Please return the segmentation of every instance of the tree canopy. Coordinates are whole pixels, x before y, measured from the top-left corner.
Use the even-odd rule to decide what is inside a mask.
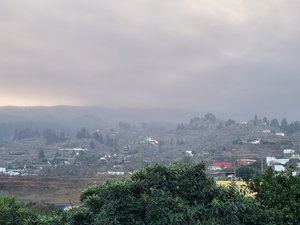
[[[237,177],[247,181],[254,178],[257,174],[258,172],[255,168],[247,166],[242,166],[237,169],[236,174]]]
[[[203,164],[192,165],[181,162],[167,166],[156,165],[138,172],[131,177],[120,180],[110,181],[103,185],[90,187],[82,194],[81,199],[84,204],[82,208],[75,213],[73,219],[74,225],[85,224],[129,224],[144,225],[149,224],[153,225],[174,224],[204,224],[230,224],[234,225],[245,224],[267,224],[264,211],[259,208],[253,199],[245,197],[234,187],[228,188],[219,187],[212,178],[207,176],[205,172],[205,168]]]
[[[300,224],[300,176],[293,176],[291,170],[286,173],[278,173],[274,172],[270,167],[265,173],[261,174],[257,177],[249,182],[249,186],[252,191],[256,193],[256,199],[259,204],[263,207],[271,209],[276,218],[279,223],[284,224]]]
[[[257,176],[249,181],[249,188],[256,193],[255,197],[247,197],[233,185],[228,188],[218,186],[213,179],[206,174],[204,164],[190,165],[184,161],[165,166],[157,164],[137,172],[130,177],[108,181],[104,184],[92,186],[85,190],[81,196],[82,207],[66,212],[60,212],[56,210],[42,210],[34,206],[30,206],[19,203],[13,198],[7,197],[0,197],[0,225],[7,225],[128,225],[183,225],[280,225],[284,224],[293,225],[300,225],[300,177],[295,177],[288,173],[276,173],[271,170]]]

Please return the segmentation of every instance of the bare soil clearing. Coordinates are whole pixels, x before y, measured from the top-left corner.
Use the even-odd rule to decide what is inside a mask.
[[[64,203],[71,204],[79,204],[79,197],[82,191],[89,186],[95,184],[101,184],[108,180],[108,179],[113,178],[106,175],[102,175],[95,178],[87,178],[65,177],[48,177],[34,176],[14,177],[0,176],[0,189],[4,193],[9,195],[13,195],[17,197],[21,200],[27,202],[47,203],[54,204]]]

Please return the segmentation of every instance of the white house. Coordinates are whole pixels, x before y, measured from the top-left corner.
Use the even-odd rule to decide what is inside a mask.
[[[284,149],[283,152],[283,154],[294,154],[295,152],[295,150],[291,149]]]
[[[57,150],[62,151],[68,151],[81,152],[89,150],[86,148],[76,147],[74,148],[60,148]]]
[[[289,162],[289,159],[274,159],[276,160],[272,162],[275,164],[279,164],[284,165]]]
[[[124,172],[119,171],[113,172],[115,171],[108,171],[109,176],[110,175],[114,175],[121,176],[125,174]]]
[[[190,157],[194,156],[193,152],[191,151],[186,151],[186,156],[190,156]]]
[[[285,164],[289,162],[289,159],[277,159],[274,157],[266,157],[266,164],[269,166],[275,166],[280,165],[284,166]]]
[[[149,138],[147,138],[144,142],[148,144],[154,145],[158,145],[159,143],[160,142],[156,140],[151,138],[150,136]]]
[[[87,151],[87,148],[83,148],[79,147],[77,148],[73,148],[73,151]]]
[[[285,133],[279,132],[276,133],[277,136],[281,136],[284,137],[285,135]]]
[[[266,158],[266,164],[269,166],[271,166],[271,162],[277,159],[275,157],[271,157],[269,156],[267,157]]]
[[[6,168],[0,167],[0,173],[5,173],[6,172]]]
[[[291,158],[294,159],[300,159],[300,153],[293,153],[295,154],[291,154]]]
[[[218,171],[223,169],[220,167],[214,166],[210,166],[209,165],[208,170],[213,171]]]
[[[258,139],[253,141],[252,141],[249,143],[256,145],[260,144],[261,140],[262,139]]]
[[[5,172],[6,175],[11,176],[18,176],[22,174],[18,171],[12,171],[14,170]]]
[[[102,162],[107,162],[107,159],[104,157],[100,157],[99,161]]]
[[[282,172],[285,171],[285,167],[282,165],[274,165],[274,171],[278,172]]]
[[[267,134],[272,132],[270,131],[272,130],[267,129],[266,129],[261,132]]]

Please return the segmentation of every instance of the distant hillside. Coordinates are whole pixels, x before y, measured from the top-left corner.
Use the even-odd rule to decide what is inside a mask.
[[[8,106],[4,107],[0,107],[0,122],[32,121],[68,121],[78,117],[86,116],[87,115],[96,116],[100,118],[104,121],[113,122],[124,120],[130,122],[171,122],[184,121],[196,114],[186,110],[171,109],[155,108],[144,109],[134,108],[122,108],[118,109],[106,108],[98,106],[89,106],[85,107],[77,106],[59,106],[47,107],[43,106],[27,107],[21,107]]]
[[[124,121],[132,123],[153,123],[159,126],[173,127],[176,122],[186,120],[192,116],[192,114],[182,110],[162,109],[112,109],[96,106],[83,107],[77,106],[60,106],[46,107],[42,106],[32,107],[21,107],[8,106],[4,107],[0,107],[0,140],[10,138],[13,134],[14,130],[28,128],[42,130],[48,128],[60,131],[71,132],[76,132],[79,128],[84,127],[91,129],[96,129],[109,126],[113,126],[119,123],[119,121]]]

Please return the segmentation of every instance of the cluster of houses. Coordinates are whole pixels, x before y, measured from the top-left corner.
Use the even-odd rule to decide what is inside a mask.
[[[280,137],[285,137],[285,133],[281,132],[275,132],[268,129],[265,129],[261,131],[262,133],[266,135],[273,134]],[[244,144],[248,144],[257,145],[261,144],[262,139],[260,138],[256,138],[258,139],[248,140],[243,140],[239,143]]]
[[[0,168],[0,175],[13,176],[20,176],[21,174],[21,170],[12,169],[8,169],[1,167]]]
[[[261,159],[262,168],[265,165],[272,168],[274,171],[279,172],[287,171],[288,169],[292,167],[294,175],[300,175],[300,153],[298,153],[293,149],[284,149],[282,153],[282,158],[278,158],[271,156],[267,156],[264,163]],[[229,162],[223,162],[215,161],[212,165],[208,167],[208,169],[212,175],[217,175],[215,176],[224,175],[228,176],[234,175],[237,167],[250,165],[258,161],[254,159],[241,159],[234,162],[235,163]],[[285,133],[281,132],[274,132],[269,129],[265,129],[261,131],[264,134],[273,134],[279,137],[286,137]],[[257,138],[259,139],[241,141],[241,144],[248,144],[257,145],[261,144],[262,138]],[[242,124],[247,124],[245,123],[239,123]]]
[[[272,133],[273,132],[269,129],[265,129],[261,131],[263,132],[261,133],[268,134]],[[278,136],[285,137],[285,133],[281,132],[275,132],[275,135]]]
[[[217,161],[213,162],[212,166],[208,167],[209,171],[220,171],[229,170],[234,168],[234,166],[240,167],[241,166],[247,166],[252,164],[256,162],[258,160],[252,159],[241,159],[237,160],[236,165],[233,164],[235,163],[229,162],[223,161],[225,162]]]
[[[73,163],[78,155],[82,152],[88,151],[88,149],[86,148],[76,147],[74,148],[60,148],[58,149],[54,158],[55,163],[65,165],[69,165]],[[33,172],[43,169],[44,164],[45,165],[51,165],[50,161],[46,161],[41,163],[36,164],[35,169],[28,170],[27,166],[26,164],[23,168],[15,169],[9,169],[4,167],[0,167],[0,175],[7,176],[23,176],[36,174]]]
[[[56,155],[54,159],[56,163],[59,163],[64,165],[68,165],[73,164],[77,156],[79,156],[81,152],[85,152],[89,150],[86,148],[76,147],[74,148],[59,148],[57,151]]]
[[[151,138],[151,137],[147,138],[143,141],[143,143],[152,145],[157,146],[159,143],[159,141]]]
[[[277,172],[281,172],[286,171],[290,168],[292,168],[294,176],[295,175],[300,175],[300,153],[295,151],[294,149],[284,149],[283,152],[283,158],[278,158],[271,156],[267,156],[266,159],[266,165],[271,167]]]
[[[110,159],[113,159],[119,156],[116,154],[111,154],[113,155],[107,154],[101,157],[100,158],[98,161],[104,163],[108,162]]]
[[[300,153],[292,149],[284,149],[282,153],[283,157],[281,158],[277,158],[273,156],[268,156],[265,158],[265,162],[266,166],[271,167],[274,171],[278,172],[282,172],[286,171],[291,168],[292,170],[293,175],[300,175]],[[254,159],[240,159],[235,162],[236,163],[224,161],[215,161],[212,165],[208,167],[210,174],[216,177],[227,177],[234,176],[235,174],[235,169],[238,167],[243,166],[247,166],[251,165],[256,162],[258,161]]]

